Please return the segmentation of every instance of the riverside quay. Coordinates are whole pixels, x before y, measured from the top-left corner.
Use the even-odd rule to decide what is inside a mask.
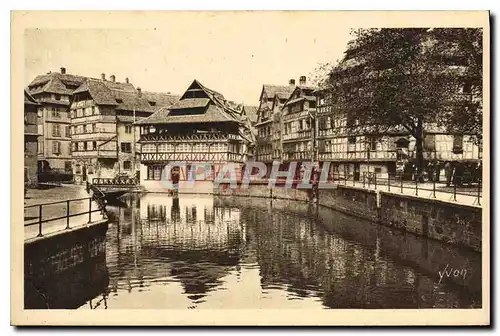
[[[121,80],[113,74],[70,74],[97,68],[74,65],[32,77],[25,90],[24,309],[32,309],[358,309],[482,309],[486,305],[483,291],[484,209],[488,209],[490,197],[484,197],[483,158],[482,110],[482,56],[482,31],[470,28],[400,28],[355,30],[340,52],[340,61],[316,71],[315,76],[290,69],[286,77],[257,72],[262,78],[255,84],[247,63],[241,63],[242,81],[215,58],[212,63],[226,75],[216,75],[198,68],[212,65],[193,55],[191,71],[142,68],[155,63],[155,52],[144,52],[142,65],[125,54],[112,54],[130,71]],[[165,45],[144,32],[142,46]],[[172,47],[174,54],[192,46]],[[107,60],[102,65],[115,69]],[[216,53],[215,46],[206,53]]]

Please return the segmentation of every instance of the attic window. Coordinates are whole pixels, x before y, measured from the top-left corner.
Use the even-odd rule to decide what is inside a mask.
[[[118,98],[116,100],[117,103],[123,103],[123,100]]]
[[[152,106],[156,106],[156,102],[152,101],[148,101],[149,105]]]

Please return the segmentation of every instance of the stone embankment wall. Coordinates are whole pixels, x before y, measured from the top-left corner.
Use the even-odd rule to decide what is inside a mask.
[[[411,196],[339,185],[337,188],[319,190],[317,204],[368,220],[457,246],[464,247],[477,251],[481,251],[482,220],[482,208],[432,199]],[[295,200],[308,202],[310,198],[310,190],[291,188],[285,188],[279,185],[270,189],[266,183],[258,183],[245,187],[232,188],[226,184],[214,189],[214,194],[220,196],[240,196]]]

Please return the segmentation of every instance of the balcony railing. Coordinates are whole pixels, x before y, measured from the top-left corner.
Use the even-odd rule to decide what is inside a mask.
[[[187,162],[224,162],[229,161],[236,162],[240,162],[244,161],[244,154],[239,153],[223,152],[160,152],[156,153],[141,153],[140,156],[142,162],[159,162],[163,163],[168,161]]]
[[[283,155],[283,160],[287,161],[292,160],[311,160],[313,157],[313,152],[311,151],[300,151],[296,152],[284,152]]]
[[[96,157],[103,158],[117,158],[117,151],[115,150],[105,150],[101,149],[99,150],[75,151],[72,151],[72,157],[89,158]]]
[[[298,140],[310,139],[312,135],[311,129],[307,129],[305,130],[301,130],[294,133],[287,134],[283,135],[283,141]]]
[[[318,159],[322,161],[335,160],[345,160],[380,161],[395,161],[397,156],[395,150],[381,151],[357,151],[326,152],[319,151],[318,155]]]

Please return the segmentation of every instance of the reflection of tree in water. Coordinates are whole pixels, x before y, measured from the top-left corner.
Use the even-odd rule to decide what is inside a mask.
[[[312,296],[322,297],[323,305],[332,308],[403,308],[432,307],[441,296],[434,289],[433,279],[416,273],[412,268],[396,264],[392,260],[384,258],[376,248],[364,246],[358,243],[328,232],[303,213],[295,213],[289,210],[285,212],[274,209],[270,212],[249,207],[242,210],[242,217],[247,218],[252,229],[247,229],[255,235],[257,260],[261,270],[261,286],[265,289],[275,286],[284,287],[292,294],[299,297]],[[451,294],[443,306],[454,306],[459,299]]]

